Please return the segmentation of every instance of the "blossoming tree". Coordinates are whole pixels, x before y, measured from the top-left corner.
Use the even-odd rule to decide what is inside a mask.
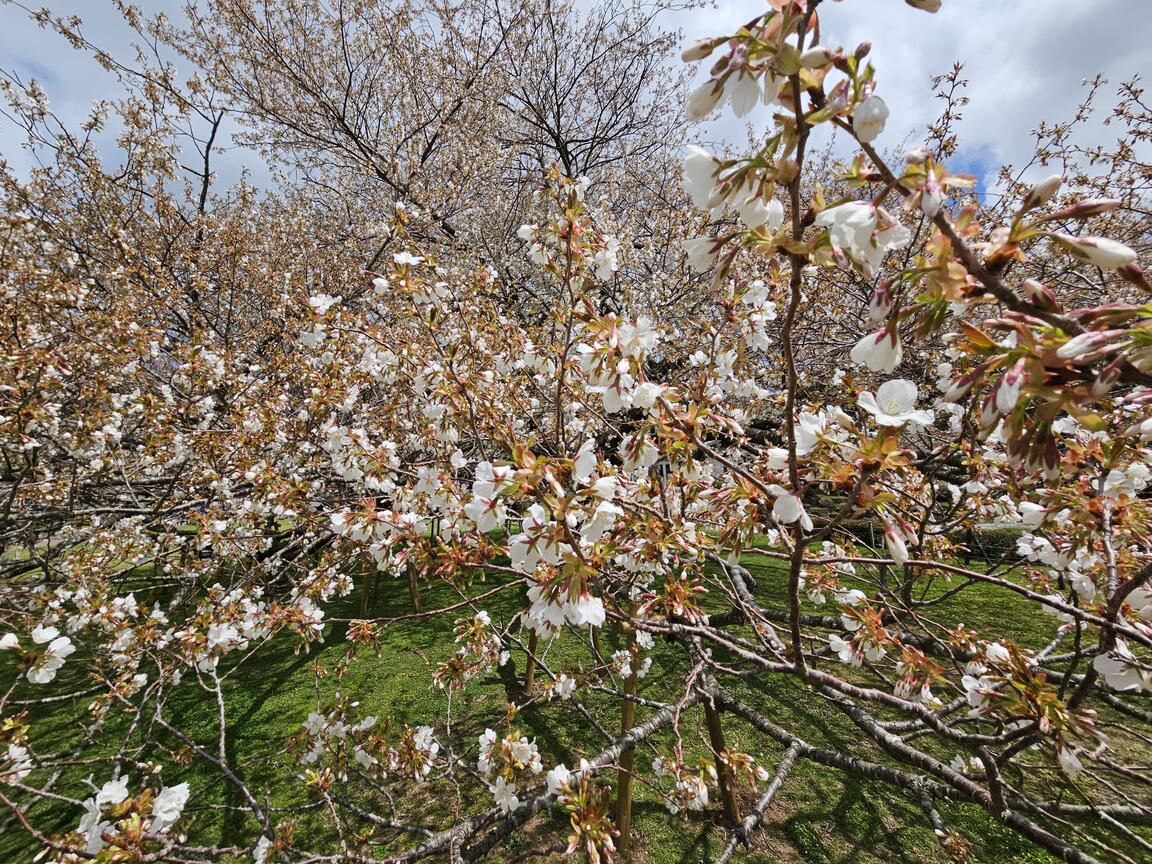
[[[1152,570],[1147,499],[1152,363],[1148,285],[1131,246],[1089,230],[1139,208],[1140,196],[1059,199],[1060,175],[1019,192],[1008,209],[982,211],[947,165],[946,148],[918,147],[893,161],[872,146],[890,116],[868,48],[818,44],[820,0],[772,0],[738,30],[691,46],[684,60],[713,63],[685,106],[689,118],[773,106],[758,150],[735,158],[690,147],[682,171],[698,233],[683,244],[684,260],[711,283],[692,315],[603,301],[629,257],[587,180],[549,171],[517,236],[550,301],[541,315],[507,307],[499,271],[465,249],[415,243],[402,208],[389,217],[387,236],[406,241],[360,276],[338,242],[237,193],[211,213],[157,208],[171,247],[136,255],[129,238],[150,195],[167,202],[155,147],[129,168],[152,185],[83,203],[102,244],[77,250],[54,207],[60,178],[100,174],[83,142],[26,185],[6,179],[3,533],[6,619],[0,805],[51,860],[330,861],[506,860],[518,834],[538,844],[521,857],[566,852],[609,861],[634,848],[631,799],[638,784],[679,820],[718,810],[721,863],[752,841],[800,764],[865,779],[913,802],[952,860],[971,860],[973,840],[946,818],[954,804],[970,806],[1060,861],[1137,861],[1152,849],[1147,761],[1152,685]],[[334,663],[290,667],[315,687],[292,735],[251,760],[235,757],[234,681],[284,646],[312,650],[339,632],[347,646]],[[440,647],[423,683],[443,692],[443,712],[411,718],[398,701],[369,710],[348,694],[357,668],[406,662],[375,651],[384,633],[407,620],[429,623]],[[815,333],[828,324],[827,293],[867,285],[860,338],[837,358],[835,382],[805,383],[826,359]],[[824,126],[851,140],[855,157],[838,171],[835,199],[810,162],[813,131]],[[229,788],[236,822],[219,844],[196,833],[215,786]],[[974,536],[990,524],[1017,526],[1016,548],[967,564]],[[370,599],[381,577],[407,580],[411,608],[377,610]],[[45,715],[82,700],[78,740],[55,742]],[[784,700],[816,704],[838,723],[835,735],[794,723]],[[495,710],[467,694],[493,675],[516,679]],[[999,627],[963,624],[974,596],[1003,604]],[[1068,281],[1091,284],[1101,302],[1070,308]],[[327,267],[299,286],[281,275],[326,255]],[[947,358],[929,375],[913,359],[929,346]],[[151,144],[163,111],[132,130]],[[531,723],[547,708],[553,747]],[[360,590],[365,598],[354,615],[338,604]],[[428,604],[433,585],[455,599]],[[19,110],[43,110],[27,91]],[[931,13],[940,0],[908,0]]]

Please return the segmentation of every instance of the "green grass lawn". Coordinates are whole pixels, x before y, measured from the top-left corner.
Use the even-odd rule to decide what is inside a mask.
[[[446,742],[447,692],[430,686],[432,668],[454,650],[448,619],[398,622],[382,630],[379,659],[366,650],[339,676],[348,648],[342,623],[327,626],[324,644],[296,655],[290,638],[278,637],[226,677],[228,754],[252,789],[273,809],[275,821],[294,820],[297,840],[314,849],[331,845],[331,828],[311,791],[296,777],[304,773],[293,755],[280,752],[312,710],[330,706],[337,693],[361,702],[360,714],[376,714],[400,724],[433,723],[439,740]],[[799,762],[743,861],[882,864],[943,861],[941,848],[917,802],[893,789]],[[163,762],[165,784],[191,780],[194,791],[212,776],[215,784],[189,801],[190,836],[199,843],[251,845],[260,831],[235,789],[194,758],[173,765],[170,755],[154,747],[142,751],[135,735],[125,744],[134,759]],[[727,839],[714,809],[682,819],[670,815],[648,786],[635,786],[634,861],[668,864],[711,861]],[[860,742],[850,723],[793,679],[769,676],[740,684],[738,693],[782,725],[798,730],[807,740],[880,761],[883,756]],[[452,700],[452,745],[474,765],[477,736],[488,726],[500,730],[509,704],[528,701],[521,687],[525,655],[513,651],[512,663],[472,682]],[[532,702],[518,716],[523,731],[537,740],[547,769],[560,760],[571,766],[602,748],[604,739],[563,702]],[[1043,641],[1033,606],[984,586],[975,586],[938,614],[941,619],[964,622],[971,630],[1004,633],[1033,646]],[[942,815],[971,842],[976,861],[992,864],[1052,861],[971,805],[945,805]],[[424,824],[491,807],[487,793],[459,800],[450,783],[410,784],[391,806],[377,800],[377,812]],[[87,699],[38,710],[31,734],[34,752],[60,752],[80,739]],[[198,741],[216,746],[215,704],[190,681],[167,702],[166,718]],[[640,694],[661,700],[682,686],[687,669],[681,649],[657,641],[651,675],[641,681]],[[771,772],[781,749],[731,716],[725,723],[731,749],[753,753]],[[767,603],[781,603],[786,577],[782,563],[760,556],[746,556],[745,563],[757,579],[756,593]],[[58,801],[33,805],[28,816],[47,831],[66,832],[75,828],[81,811]],[[14,823],[0,831],[0,862],[30,862],[37,851]],[[80,780],[91,772],[99,785],[111,772],[106,762],[68,770],[55,790],[80,799],[91,794]],[[106,719],[100,746],[85,751],[83,758],[107,757],[129,731],[131,717],[117,713]],[[394,616],[410,610],[405,582],[384,578],[375,615]],[[617,730],[619,705],[608,695],[582,690],[579,697],[606,729]],[[588,655],[567,635],[549,649],[547,664],[570,673]],[[697,756],[707,754],[702,716],[693,708],[681,724],[686,746]],[[495,621],[508,620],[520,609],[520,595],[508,591],[483,602]],[[511,858],[541,842],[540,821],[491,859]],[[399,850],[417,838],[383,831],[372,835],[374,855]],[[460,596],[444,584],[424,587],[424,608],[447,606]],[[670,753],[670,733],[646,743],[637,753],[637,764],[646,766],[656,752]],[[329,605],[328,617],[358,617],[358,596]],[[607,654],[616,646],[616,634],[606,631],[602,644]],[[14,698],[33,696],[32,687],[21,683]],[[176,750],[180,745],[158,729],[155,734]],[[562,832],[566,821],[556,812],[549,817]],[[757,794],[745,789],[742,802],[746,808]],[[46,771],[37,771],[28,782],[44,781]],[[835,608],[811,606],[811,612],[831,612]],[[82,667],[73,661],[64,673]],[[65,679],[78,689],[85,682]],[[649,714],[640,707],[638,723]]]

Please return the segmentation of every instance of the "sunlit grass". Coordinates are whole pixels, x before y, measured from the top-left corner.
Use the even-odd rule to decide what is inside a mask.
[[[279,752],[312,710],[329,706],[338,693],[360,702],[359,713],[391,717],[398,725],[435,722],[440,739],[447,741],[448,693],[429,684],[435,663],[452,653],[451,616],[397,622],[381,630],[379,658],[364,649],[342,677],[335,674],[347,652],[343,623],[327,626],[324,643],[298,655],[290,638],[278,637],[225,677],[228,758],[259,798],[273,807],[275,821],[293,820],[303,845],[321,846],[332,830],[292,755]],[[939,862],[943,853],[917,801],[893,788],[846,776],[800,761],[744,860],[826,862]],[[548,767],[561,761],[571,765],[602,748],[605,739],[586,723],[561,722],[572,709],[558,702],[531,701],[521,688],[525,655],[514,651],[511,664],[473,681],[451,699],[451,743],[466,759],[474,758],[476,738],[486,726],[501,729],[510,703],[524,705],[517,720],[526,734],[535,737]],[[813,743],[883,761],[883,755],[862,744],[851,723],[797,681],[776,675],[747,680],[735,688],[742,698]],[[668,814],[653,791],[640,782],[635,788],[634,845],[638,862],[709,862],[723,846],[727,835],[712,810],[683,820]],[[164,764],[164,783],[192,780],[194,789],[211,779],[212,785],[189,802],[190,836],[200,844],[249,844],[260,832],[236,789],[196,758],[184,765]],[[1042,642],[1052,620],[1038,621],[1035,607],[991,587],[976,585],[934,612],[942,621],[1011,636],[1034,647]],[[945,805],[941,812],[972,843],[978,861],[997,864],[1051,860],[970,805]],[[438,823],[491,806],[486,794],[460,800],[443,781],[392,802],[396,817],[418,823]],[[61,752],[79,740],[87,702],[83,699],[36,710],[32,741],[35,752]],[[165,704],[165,718],[213,750],[217,734],[215,702],[189,681]],[[688,670],[681,650],[657,640],[651,674],[641,682],[640,694],[659,700],[677,692]],[[756,579],[756,594],[767,604],[782,604],[787,573],[782,562],[751,554],[743,560]],[[725,724],[731,748],[752,753],[771,770],[781,749],[731,716]],[[29,816],[52,832],[74,830],[81,812],[56,801],[34,805]],[[390,617],[411,611],[405,582],[385,578],[373,616]],[[619,727],[619,705],[608,695],[583,690],[580,699],[608,731]],[[81,799],[90,793],[81,780],[91,772],[99,784],[111,771],[102,764],[66,772],[54,791]],[[569,672],[588,657],[569,634],[548,649],[547,663]],[[0,833],[0,861],[29,861],[34,851],[14,825]],[[702,719],[692,710],[683,716],[682,731],[690,757],[707,755]],[[99,746],[83,753],[108,756],[129,727],[127,714],[108,718]],[[483,603],[497,622],[512,620],[523,599],[514,591],[498,594]],[[459,601],[459,594],[446,584],[424,586],[424,609],[434,609]],[[656,752],[671,752],[670,733],[641,746],[636,763],[646,765]],[[358,617],[358,595],[328,606],[328,618]],[[399,851],[416,838],[382,834],[376,852]],[[539,832],[530,830],[506,851],[530,848]],[[139,760],[163,758],[161,750],[137,752],[128,749]],[[604,633],[603,650],[614,650],[616,635]],[[33,688],[21,684],[15,698],[33,696]],[[741,804],[749,807],[756,793],[744,790]],[[180,746],[158,729],[155,734],[175,749]],[[811,613],[834,611],[805,602]],[[564,830],[564,819],[553,813],[556,828]],[[28,778],[43,783],[45,770]]]

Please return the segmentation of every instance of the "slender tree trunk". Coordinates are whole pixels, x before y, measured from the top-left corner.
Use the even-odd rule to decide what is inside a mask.
[[[530,631],[527,649],[528,655],[524,683],[524,688],[526,692],[530,691],[534,684],[536,669],[536,660],[535,660],[538,644],[538,638],[536,630]]]
[[[366,556],[363,566],[363,572],[362,591],[360,597],[360,615],[365,618],[370,611],[376,608],[378,599],[379,581],[379,571],[373,558]]]
[[[711,746],[714,753],[719,790],[724,813],[729,822],[736,826],[740,825],[740,816],[736,799],[731,766],[721,757],[727,750],[719,709],[710,698],[703,702]]]
[[[418,582],[418,572],[414,562],[410,558],[407,563],[408,588],[413,609],[416,613],[421,611],[421,606]]]
[[[635,753],[634,748],[629,748],[620,755],[617,789],[617,804],[616,825],[619,832],[617,847],[622,855],[628,855],[631,847],[632,796]],[[632,698],[625,698],[622,708],[621,723],[621,735],[627,734],[635,725],[636,703]],[[637,658],[633,656],[631,673],[625,681],[624,692],[626,697],[635,697],[638,678],[637,671]],[[631,653],[635,642],[635,632],[630,623],[624,622],[621,628],[626,637],[626,647]]]

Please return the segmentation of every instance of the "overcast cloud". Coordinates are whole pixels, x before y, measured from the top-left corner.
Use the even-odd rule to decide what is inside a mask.
[[[944,0],[943,10],[934,16],[912,9],[901,0],[850,0],[823,4],[824,43],[851,49],[866,38],[873,43],[871,58],[878,71],[878,89],[893,113],[879,145],[893,147],[918,139],[940,108],[930,97],[930,76],[947,71],[955,59],[964,61],[972,101],[959,128],[961,145],[957,168],[983,175],[1005,162],[1019,166],[1031,156],[1030,132],[1042,119],[1063,120],[1071,116],[1084,92],[1080,82],[1101,72],[1109,81],[1101,107],[1107,109],[1118,84],[1133,75],[1149,73],[1152,62],[1148,43],[1152,30],[1152,0]],[[110,75],[54,35],[33,25],[21,9],[0,5],[0,66],[40,80],[60,118],[73,125],[83,120],[93,100],[117,94]],[[79,14],[93,42],[125,57],[131,35],[112,8],[111,0],[31,0],[33,5],[47,5],[57,14]],[[666,26],[683,29],[686,41],[732,31],[763,8],[763,0],[724,0],[716,8],[668,15]],[[233,182],[247,166],[258,183],[267,176],[259,161],[245,152],[224,153],[218,164],[221,181]],[[30,162],[12,129],[0,127],[0,151],[9,162],[25,169]],[[729,118],[704,127],[708,138],[738,142],[744,139],[744,123]],[[180,0],[137,0],[146,11],[179,15]],[[761,106],[749,119],[755,124],[766,124],[771,110]],[[1107,140],[1110,132],[1098,122],[1088,135],[1095,140]]]

